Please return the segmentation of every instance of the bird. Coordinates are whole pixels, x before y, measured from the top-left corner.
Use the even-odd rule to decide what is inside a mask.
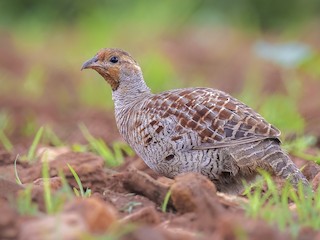
[[[122,137],[145,163],[158,174],[171,178],[183,173],[192,172],[199,173],[209,178],[215,185],[218,191],[233,194],[240,193],[243,189],[243,181],[252,182],[261,174],[260,170],[266,171],[273,175],[289,180],[293,186],[297,186],[300,181],[304,186],[308,186],[308,181],[281,146],[280,138],[280,131],[251,108],[227,93],[216,89],[200,87],[169,90],[161,93],[153,94],[144,79],[142,71],[138,63],[130,54],[123,50],[115,48],[104,48],[83,64],[81,69],[92,69],[99,73],[111,87],[113,100],[116,125]]]

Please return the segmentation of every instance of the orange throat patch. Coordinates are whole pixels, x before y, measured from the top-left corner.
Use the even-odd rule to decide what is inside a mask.
[[[108,82],[111,87],[113,91],[117,90],[117,87],[118,89],[120,83],[119,82],[119,77],[120,79],[119,72],[120,72],[118,68],[109,68],[107,72],[108,73],[103,73],[102,75],[107,82]]]

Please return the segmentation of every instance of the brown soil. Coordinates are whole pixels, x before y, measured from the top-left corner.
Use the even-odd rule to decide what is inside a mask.
[[[246,200],[239,196],[231,196],[215,192],[215,186],[203,176],[192,174],[183,175],[173,180],[162,177],[151,170],[137,157],[126,157],[126,161],[122,166],[112,169],[105,167],[103,159],[91,153],[75,153],[67,149],[42,146],[53,152],[49,162],[51,179],[50,184],[53,191],[58,192],[62,185],[58,172],[62,171],[71,187],[78,187],[74,178],[68,168],[67,163],[71,165],[78,174],[85,189],[90,188],[92,192],[91,200],[67,200],[66,206],[57,215],[39,215],[32,217],[21,216],[17,212],[14,201],[22,190],[31,183],[33,184],[32,197],[33,201],[39,205],[40,211],[46,212],[43,189],[42,165],[39,160],[33,163],[29,163],[22,161],[17,161],[17,170],[23,185],[19,185],[14,182],[14,160],[17,152],[25,153],[30,143],[30,139],[16,139],[16,146],[12,154],[1,149],[0,156],[0,212],[0,239],[51,239],[58,232],[53,226],[58,222],[62,224],[60,231],[64,239],[77,239],[80,231],[92,234],[101,234],[107,231],[112,233],[119,232],[123,233],[122,239],[150,239],[150,235],[162,239],[236,239],[240,230],[251,239],[284,239],[290,237],[285,233],[281,232],[276,228],[260,220],[253,220],[245,217],[242,205]],[[318,187],[320,169],[317,165],[308,163],[302,159],[292,158],[299,166],[306,165],[303,172],[313,184],[314,188]],[[114,124],[112,119],[107,119],[104,113],[96,113],[92,115],[86,114],[86,120],[90,124],[92,118],[96,125],[92,128],[88,125],[93,134],[100,135],[100,131],[94,132],[99,126],[108,128],[108,124],[104,124],[102,120],[94,120],[99,117]],[[171,197],[165,214],[161,210],[161,206],[169,189],[171,189]],[[81,134],[77,134],[77,127],[68,130],[78,137],[78,142],[85,142]],[[68,127],[78,117],[69,116],[68,121],[64,122]],[[110,129],[111,137],[118,138],[116,130]],[[308,230],[309,236],[315,237],[315,232]],[[46,113],[45,108],[40,108],[39,112]],[[53,113],[49,111],[46,118],[50,118]],[[130,224],[135,224],[132,228],[126,229]]]

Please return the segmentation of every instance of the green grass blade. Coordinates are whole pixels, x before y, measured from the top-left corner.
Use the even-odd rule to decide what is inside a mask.
[[[77,188],[73,187],[74,195],[75,193],[76,197],[81,197],[81,195],[78,190]]]
[[[13,146],[9,139],[7,137],[2,129],[0,129],[0,141],[4,147],[6,151],[7,150],[9,152],[11,152],[13,148]]]
[[[86,198],[91,197],[92,192],[91,189],[87,188],[85,192],[85,196]]]
[[[69,169],[73,175],[73,176],[77,183],[80,190],[80,196],[83,197],[85,196],[84,190],[80,179],[78,175],[74,169],[72,168],[70,164],[67,164],[67,165]]]
[[[14,167],[16,182],[21,185],[22,185],[22,183],[19,177],[17,169],[17,165],[16,164],[19,157],[19,155],[18,153],[14,161]]]
[[[19,191],[16,202],[17,206],[18,213],[22,215],[29,215],[33,216],[37,214],[38,212],[38,205],[33,202],[32,201],[32,187],[31,185],[27,185],[25,189],[21,191]]]
[[[91,135],[89,131],[85,125],[86,124],[80,123],[78,124],[79,128],[81,131],[83,135],[89,143],[91,141],[94,139],[92,135]]]
[[[124,143],[120,142],[122,143],[118,143],[121,147],[121,148],[125,153],[126,154],[129,156],[134,156],[135,154],[135,153],[132,149],[128,144]]]
[[[167,211],[167,207],[169,200],[171,196],[171,190],[169,190],[166,194],[166,195],[163,202],[162,207],[161,209],[163,210],[161,211],[165,213]]]
[[[112,166],[116,165],[116,162],[115,157],[111,150],[105,143],[102,139],[95,139],[95,140],[90,142],[91,146],[92,145],[99,155],[101,155],[105,160],[107,164],[108,165]]]
[[[65,193],[67,194],[68,199],[72,199],[74,195],[73,194],[71,188],[68,183],[66,178],[62,170],[60,169],[59,168],[58,175],[60,178],[62,183],[62,187],[61,190]]]
[[[80,126],[79,127],[84,137],[85,137],[89,144],[91,149],[99,155],[105,160],[106,165],[111,166],[116,166],[120,165],[123,161],[123,157],[122,150],[121,146],[116,143],[114,145],[114,152],[109,148],[103,140],[99,138],[95,138],[91,135],[89,131],[83,123],[82,123],[78,125]]]
[[[34,159],[35,155],[36,149],[39,143],[43,133],[44,128],[42,126],[37,132],[33,141],[27,155],[27,160],[29,160],[29,161],[33,159]]]
[[[122,151],[122,148],[120,144],[119,143],[115,143],[113,144],[114,156],[115,164],[116,164],[120,165],[123,161],[124,159]]]
[[[63,146],[64,144],[62,140],[57,136],[51,127],[47,126],[45,128],[44,135],[45,137],[49,142],[51,144],[54,146]]]
[[[49,179],[50,178],[49,173],[49,166],[47,161],[45,161],[43,162],[42,171],[42,175],[44,183],[44,197],[46,209],[48,214],[52,214],[54,211],[53,212],[53,207],[51,195],[51,191]]]

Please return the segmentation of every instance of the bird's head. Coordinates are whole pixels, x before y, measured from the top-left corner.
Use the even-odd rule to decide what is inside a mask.
[[[135,60],[126,52],[119,49],[106,48],[99,51],[95,56],[84,63],[81,70],[90,68],[96,70],[110,85],[113,91],[117,90],[122,81],[124,81],[137,75],[141,76],[141,70],[139,66]]]

